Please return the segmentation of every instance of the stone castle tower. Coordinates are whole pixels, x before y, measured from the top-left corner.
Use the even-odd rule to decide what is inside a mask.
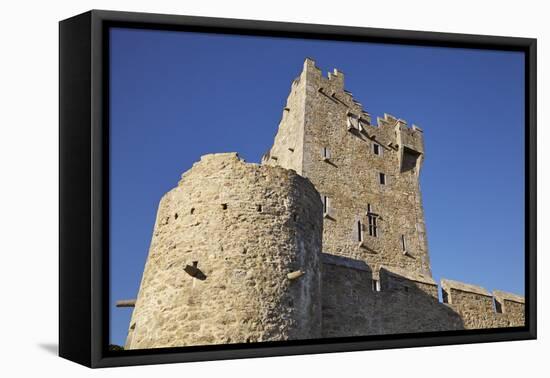
[[[387,115],[375,125],[371,123],[371,117],[344,87],[344,74],[336,70],[325,78],[311,59],[306,59],[302,73],[293,83],[273,147],[263,158],[264,164],[281,166],[295,171],[311,180],[321,195],[324,205],[324,221],[323,252],[365,261],[376,272],[381,265],[388,265],[431,276],[431,271],[425,234],[424,217],[418,180],[424,154],[422,130],[414,126],[410,129],[403,120]]]
[[[126,348],[130,349],[302,339],[524,326],[524,305],[523,297],[498,291],[493,294],[480,287],[449,280],[442,280],[443,303],[438,300],[438,285],[432,278],[419,182],[419,176],[424,156],[423,130],[387,114],[373,124],[370,116],[344,87],[344,74],[336,70],[325,78],[312,59],[306,59],[301,74],[293,82],[272,148],[263,156],[261,165],[244,163],[235,153],[206,155],[183,175],[177,187],[166,194],[160,202],[150,249],[129,329]]]
[[[139,349],[168,346],[253,342],[321,337],[320,257],[322,225],[322,205],[317,192],[311,183],[294,172],[283,168],[246,164],[233,153],[206,155],[183,175],[179,185],[161,198],[149,254],[132,318],[126,345],[126,349]]]

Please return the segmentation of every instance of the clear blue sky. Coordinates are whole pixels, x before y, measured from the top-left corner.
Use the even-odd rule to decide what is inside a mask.
[[[178,32],[113,29],[111,33],[111,178],[111,234],[110,246],[111,268],[111,342],[123,346],[132,309],[113,307],[117,299],[136,298],[150,242],[158,203],[164,193],[176,186],[181,174],[205,153],[236,151],[248,161],[259,162],[261,156],[272,144],[291,83],[301,70],[304,58],[312,57],[324,72],[338,68],[346,74],[346,87],[374,118],[386,112],[424,128],[426,155],[421,181],[433,275],[437,281],[442,277],[480,285],[490,290],[497,289],[524,294],[524,57],[522,53],[358,43],[200,34]]]

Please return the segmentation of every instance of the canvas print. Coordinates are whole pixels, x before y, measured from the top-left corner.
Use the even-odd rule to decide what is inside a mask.
[[[525,324],[525,174],[524,53],[516,52],[290,38],[275,38],[111,27],[110,37],[110,276],[109,341],[111,350],[220,345],[520,327]]]

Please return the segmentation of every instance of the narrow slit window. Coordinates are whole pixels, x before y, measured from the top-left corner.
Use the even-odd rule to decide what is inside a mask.
[[[385,174],[380,172],[379,175],[379,179],[380,185],[386,185],[386,176]]]
[[[402,233],[401,238],[402,251],[405,252],[407,251],[407,248],[405,234],[404,236]]]
[[[357,226],[357,237],[359,242],[362,242],[362,225],[360,220],[358,220],[357,223],[356,228]]]
[[[329,205],[329,198],[327,196],[323,196],[323,213],[326,214],[328,213]]]
[[[378,215],[372,212],[372,207],[369,203],[368,206],[367,216],[368,220],[368,228],[369,236],[376,237],[378,237],[379,232],[378,231],[377,219]]]
[[[380,281],[376,279],[373,279],[372,282],[372,290],[376,292],[380,292],[381,290],[380,285]]]
[[[322,158],[325,160],[327,160],[331,158],[331,153],[329,148],[327,147],[323,147],[322,150]]]
[[[376,143],[373,143],[373,153],[376,155],[380,155],[380,145]]]

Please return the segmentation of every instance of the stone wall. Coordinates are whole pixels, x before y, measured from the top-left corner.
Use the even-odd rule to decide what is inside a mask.
[[[323,299],[323,336],[342,336],[447,330],[481,327],[508,326],[521,323],[518,315],[523,313],[518,297],[503,301],[513,315],[498,314],[486,307],[469,309],[469,305],[458,305],[438,302],[438,285],[432,280],[421,194],[419,184],[419,175],[425,155],[423,130],[413,124],[410,128],[405,121],[388,114],[378,118],[374,125],[371,116],[344,86],[344,74],[337,69],[325,77],[312,60],[307,58],[299,77],[293,82],[287,106],[272,148],[262,159],[262,163],[295,169],[312,182],[321,195],[324,205],[322,287]],[[371,229],[372,217],[376,218],[376,236]],[[381,182],[380,173],[384,174],[385,184]],[[297,143],[301,145],[301,149],[292,148]]]
[[[279,166],[295,170],[297,173],[302,174],[303,159],[303,152],[304,128],[300,126],[304,124],[305,111],[305,75],[303,74],[292,82],[291,89],[284,108],[273,146],[262,158],[262,163],[266,165]]]
[[[166,194],[160,203],[150,248],[125,347],[129,349],[371,335],[522,326],[525,322],[525,305],[523,297],[499,291],[492,294],[481,287],[442,279],[443,302],[438,301],[438,286],[432,278],[419,182],[419,176],[424,156],[423,130],[388,114],[371,124],[371,117],[344,87],[344,74],[336,70],[325,78],[311,59],[306,59],[302,73],[292,84],[273,147],[262,157],[262,165],[246,164],[235,153],[206,155],[183,175],[177,187]]]
[[[443,298],[441,303],[438,298],[438,286],[431,277],[410,272],[398,268],[382,266],[376,275],[364,262],[334,255],[322,254],[322,285],[323,337],[338,337],[427,332],[470,329],[522,327],[525,323],[525,310],[524,297],[496,290],[493,294],[479,286],[443,279],[441,283]]]
[[[521,327],[525,325],[525,302],[523,297],[513,294],[500,291],[496,291],[492,294],[485,289],[481,287],[456,281],[448,280],[443,279],[441,283],[443,294],[443,302],[449,304],[462,318],[466,329],[496,328],[509,327]]]
[[[322,210],[319,194],[308,180],[287,169],[243,163],[235,153],[206,155],[183,175],[177,187],[166,194],[160,202],[153,236],[139,292],[130,325],[126,348],[134,349],[197,345],[254,342],[319,337],[321,332],[320,268],[319,256],[321,250]]]
[[[378,273],[379,280],[373,279],[373,271],[363,262],[343,257],[323,254],[322,278],[323,310],[323,337],[337,337],[375,335],[453,330],[459,330],[464,328],[463,322],[460,316],[451,306],[439,302],[437,285],[429,276],[414,276],[407,272],[386,267],[382,267]]]
[[[382,264],[399,267],[422,274],[430,274],[430,265],[427,246],[423,211],[418,181],[418,176],[424,154],[422,131],[416,127],[409,128],[404,121],[388,115],[378,120],[378,125],[372,125],[370,116],[344,87],[344,74],[336,70],[325,78],[311,59],[306,59],[303,70],[298,79],[293,83],[289,100],[299,99],[299,106],[289,106],[288,114],[281,123],[274,144],[269,153],[264,156],[263,164],[276,165],[294,169],[312,182],[323,198],[328,197],[324,221],[323,252],[368,262],[376,273]],[[291,151],[288,147],[303,140],[303,158],[298,149]],[[368,220],[376,218],[376,232],[371,231]],[[385,175],[385,184],[381,184],[380,173]],[[301,157],[302,167],[296,167]]]

